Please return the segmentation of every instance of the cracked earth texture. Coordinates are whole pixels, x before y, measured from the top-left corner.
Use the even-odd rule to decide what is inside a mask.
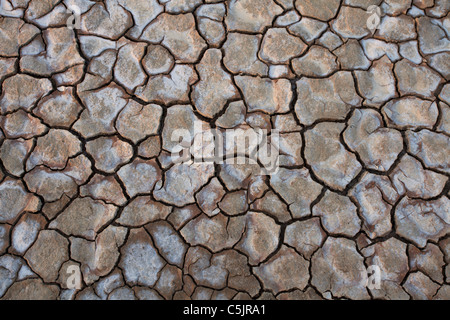
[[[1,0],[0,35],[0,299],[450,299],[450,39],[449,0],[170,0]],[[280,131],[281,170],[270,176],[257,176],[253,165],[171,163],[170,155],[176,146],[170,135],[178,127],[191,131],[195,120],[202,121],[207,128],[276,129]],[[381,286],[376,290],[364,284],[364,271],[373,264],[381,268]],[[379,5],[383,16],[374,35],[367,27],[370,5]],[[66,27],[72,5],[80,12],[79,26],[73,29]],[[77,288],[69,287],[70,270],[81,270],[81,285]]]

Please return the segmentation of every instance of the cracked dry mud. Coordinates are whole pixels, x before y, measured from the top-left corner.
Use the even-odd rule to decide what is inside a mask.
[[[0,16],[0,299],[450,299],[450,1],[444,0],[161,0],[1,0]],[[169,156],[178,144],[170,139],[174,129],[183,128],[192,133],[195,120],[201,120],[205,129],[258,128],[280,131],[280,170],[272,176],[257,176],[255,165],[194,163],[172,164]],[[365,286],[364,271],[373,264],[381,268],[381,285],[377,290]],[[383,17],[374,35],[366,26],[369,5],[380,5]],[[67,28],[69,6],[77,6],[81,14],[79,28]],[[81,270],[81,287],[69,287],[70,271]]]

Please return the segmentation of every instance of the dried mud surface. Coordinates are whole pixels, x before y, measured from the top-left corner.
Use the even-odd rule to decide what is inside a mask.
[[[450,21],[448,0],[104,0],[1,0],[0,17],[0,299],[376,299],[450,299]],[[192,132],[195,121],[202,121],[204,130],[279,130],[280,168],[276,175],[258,176],[254,164],[171,163],[171,152],[177,148],[171,133],[179,128]],[[374,290],[365,284],[366,268],[375,265],[381,269],[381,286]],[[379,6],[383,16],[374,34],[367,27],[370,5]],[[79,13],[79,26],[68,28],[71,11]],[[77,289],[69,285],[79,269],[81,280]]]

